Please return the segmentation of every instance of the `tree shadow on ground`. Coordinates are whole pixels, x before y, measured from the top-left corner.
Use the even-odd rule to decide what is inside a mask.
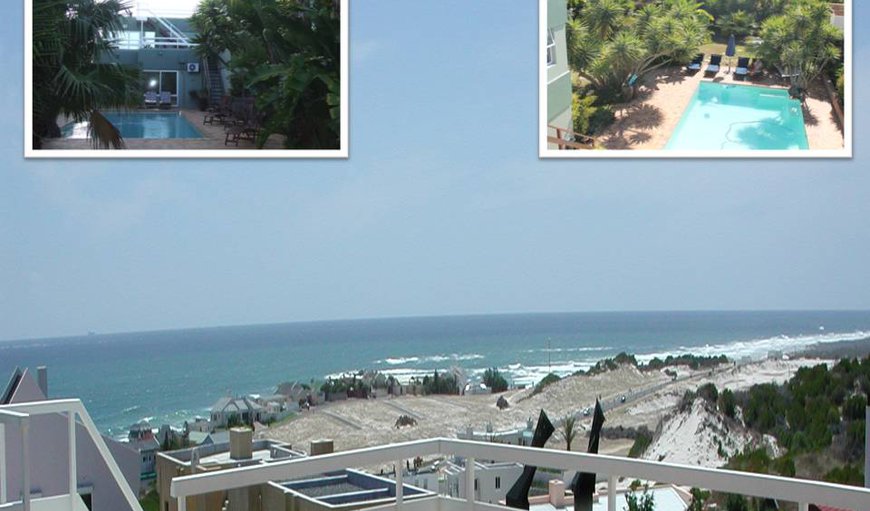
[[[620,118],[613,124],[611,133],[599,140],[606,149],[629,149],[637,145],[647,142],[652,139],[652,135],[647,132],[657,127],[663,122],[663,116],[660,109],[651,105],[640,103],[631,103],[623,107]]]

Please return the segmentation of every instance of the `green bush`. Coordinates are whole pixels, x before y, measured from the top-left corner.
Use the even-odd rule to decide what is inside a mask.
[[[535,395],[541,392],[548,386],[561,380],[561,378],[557,375],[552,373],[548,373],[538,384],[536,384],[531,395]]]
[[[495,393],[503,392],[507,390],[508,384],[506,380],[497,368],[486,369],[483,378],[483,383]]]
[[[735,418],[736,412],[736,400],[733,392],[729,389],[725,389],[719,394],[718,405],[719,410],[726,416],[730,418]]]
[[[652,435],[648,429],[643,428],[638,431],[633,444],[628,454],[629,458],[639,458],[646,450],[652,441]]]

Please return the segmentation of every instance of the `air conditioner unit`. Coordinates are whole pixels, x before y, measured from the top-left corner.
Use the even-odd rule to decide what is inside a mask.
[[[192,73],[199,73],[200,71],[200,64],[195,62],[193,62],[187,64],[187,72]]]

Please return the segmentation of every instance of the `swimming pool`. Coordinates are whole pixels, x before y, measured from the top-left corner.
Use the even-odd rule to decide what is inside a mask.
[[[745,85],[725,84],[704,81],[700,83],[664,149],[671,150],[698,150],[702,151],[741,150],[807,150],[808,145],[801,105],[799,101],[791,98],[786,90]]]
[[[123,138],[128,139],[178,139],[203,138],[200,132],[178,112],[109,112],[104,114],[120,131]],[[63,137],[77,139],[88,138],[88,122],[70,123],[62,128]]]

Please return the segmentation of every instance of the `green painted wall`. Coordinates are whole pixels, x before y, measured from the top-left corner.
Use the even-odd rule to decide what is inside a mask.
[[[570,74],[566,74],[549,84],[547,93],[548,121],[551,121],[567,110],[570,112],[572,95]]]
[[[567,14],[567,0],[548,0],[547,17],[548,24],[546,25],[550,28],[564,26],[568,19]]]

